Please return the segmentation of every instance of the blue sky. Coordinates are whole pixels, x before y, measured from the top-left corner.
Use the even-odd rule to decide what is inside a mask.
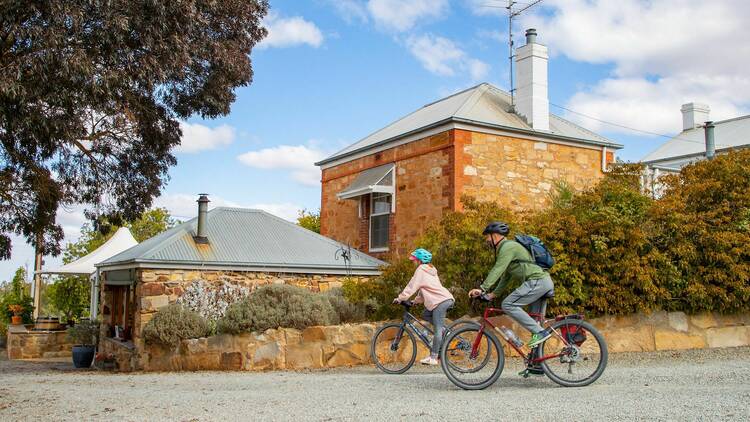
[[[252,85],[238,90],[230,115],[210,121],[192,119],[185,123],[183,145],[177,153],[178,165],[170,170],[170,180],[157,203],[183,219],[196,215],[195,194],[207,191],[216,205],[259,207],[291,220],[300,208],[318,209],[320,200],[319,173],[312,163],[425,104],[483,81],[508,89],[507,22],[504,9],[485,6],[507,4],[501,0],[271,0],[271,12],[265,22],[270,35],[252,54],[255,77]],[[549,46],[549,102],[595,118],[651,132],[675,134],[681,129],[680,105],[690,101],[709,103],[713,120],[747,114],[750,102],[750,81],[746,70],[750,64],[750,46],[743,26],[750,20],[750,13],[741,0],[708,2],[695,0],[546,0],[521,16],[514,27],[517,46],[523,45],[523,29],[537,27],[540,42]],[[634,162],[666,140],[604,124],[551,106],[550,110],[625,145],[618,157]],[[16,266],[33,263],[33,251],[16,238],[12,260],[0,262],[0,279],[9,277]],[[75,240],[83,219],[80,207],[58,213],[68,240]],[[47,266],[55,265],[59,259],[47,258]]]

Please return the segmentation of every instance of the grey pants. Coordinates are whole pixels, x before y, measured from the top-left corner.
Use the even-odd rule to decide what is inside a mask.
[[[432,324],[434,329],[434,333],[431,349],[431,354],[434,358],[439,354],[442,341],[445,330],[444,320],[448,310],[454,306],[454,300],[450,299],[439,303],[432,311],[425,309],[423,313],[423,319],[430,321]]]
[[[530,305],[529,310],[534,313],[540,313],[545,294],[554,289],[553,281],[548,274],[545,278],[534,280],[527,280],[503,300],[502,305],[503,311],[521,325],[532,333],[537,333],[543,330],[539,323],[532,318],[523,310],[523,306]]]

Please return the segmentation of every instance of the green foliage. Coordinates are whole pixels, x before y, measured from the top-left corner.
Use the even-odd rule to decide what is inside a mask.
[[[30,289],[29,284],[25,282],[25,271],[23,267],[19,267],[16,272],[10,284],[4,287],[0,293],[0,320],[9,322],[14,313],[9,310],[9,305],[20,305],[23,309],[21,313],[24,324],[29,324],[33,322],[33,298],[29,295]]]
[[[316,233],[320,233],[320,211],[314,212],[309,212],[304,209],[299,212],[297,224],[302,227],[312,231]]]
[[[67,332],[67,336],[70,341],[76,345],[98,345],[99,329],[99,323],[96,321],[91,321],[86,319],[80,321],[73,326],[68,328]]]
[[[160,309],[154,316],[145,326],[143,330],[143,337],[147,344],[159,344],[170,347],[175,348],[179,345],[181,340],[205,337],[211,334],[210,327],[207,320],[195,312],[176,304],[172,304]]]
[[[746,150],[717,155],[715,159],[686,167],[679,175],[667,178],[665,194],[650,212],[649,219],[659,231],[653,242],[668,258],[675,268],[675,275],[667,281],[671,296],[670,309],[709,310],[724,312],[737,312],[750,310],[750,232],[747,227],[750,214],[750,150]]]
[[[86,277],[63,277],[52,284],[46,287],[49,302],[52,312],[62,316],[65,322],[75,321],[86,314],[89,308],[90,292],[90,283]]]
[[[451,316],[459,316],[468,312],[466,292],[477,285],[494,263],[492,251],[485,249],[481,230],[488,221],[499,220],[508,221],[516,234],[520,232],[535,235],[542,239],[555,256],[556,262],[551,274],[555,282],[555,297],[550,304],[550,313],[584,312],[590,315],[621,314],[657,309],[678,310],[693,313],[703,311],[737,312],[750,310],[750,149],[720,155],[711,161],[702,161],[685,167],[679,175],[667,177],[664,196],[655,200],[640,191],[641,165],[622,165],[614,167],[596,187],[575,193],[564,181],[556,184],[548,209],[533,213],[514,215],[492,203],[463,198],[464,213],[447,213],[440,222],[430,227],[415,246],[431,249],[442,283],[456,296],[457,304]],[[405,259],[395,259],[377,280],[360,284],[349,282],[344,284],[344,297],[355,303],[369,302],[367,317],[374,320],[398,316],[400,309],[389,304],[409,280],[415,268]],[[517,286],[507,286],[507,294]]]
[[[98,219],[96,229],[91,223],[85,223],[81,228],[81,235],[75,243],[68,243],[63,251],[63,260],[65,264],[72,262],[92,252],[109,240],[120,227],[127,227],[137,241],[141,242],[175,226],[177,222],[165,208],[153,208],[142,213],[140,217],[132,221],[117,221],[104,217]],[[58,278],[56,282],[48,286],[44,292],[47,296],[50,307],[49,312],[60,315],[68,321],[76,319],[87,314],[89,306],[90,294],[90,284],[87,276],[66,276]]]
[[[109,2],[3,2],[0,11],[0,131],[0,259],[9,259],[11,250],[10,233],[22,234],[30,244],[39,244],[45,255],[59,253],[64,231],[55,217],[60,204],[90,204],[105,214],[121,214],[124,219],[133,219],[150,206],[168,178],[168,169],[176,163],[172,150],[182,142],[181,122],[195,115],[207,119],[229,114],[236,88],[249,85],[252,79],[251,50],[268,34],[261,21],[268,11],[268,0],[220,1],[187,1]]]
[[[576,194],[568,200],[559,202],[548,209],[533,216],[527,220],[524,229],[542,238],[555,257],[557,262],[551,273],[555,283],[555,298],[549,311],[558,313],[586,311],[591,314],[620,314],[652,309],[661,305],[667,293],[661,282],[662,278],[669,273],[671,266],[662,253],[651,245],[652,230],[650,225],[644,223],[654,201],[640,192],[639,185],[640,166],[627,165],[614,168],[595,188]]]
[[[218,331],[223,333],[262,332],[268,329],[283,327],[301,329],[311,326],[320,325],[329,325],[335,322],[338,318],[330,301],[324,295],[313,293],[306,289],[294,286],[281,284],[261,287],[248,297],[229,306],[224,317],[218,322]]]
[[[8,327],[7,326],[7,322],[1,319],[0,320],[0,337],[1,339],[5,339],[7,336]]]
[[[367,311],[367,304],[362,305],[350,302],[345,298],[341,288],[333,288],[321,294],[321,295],[328,300],[332,307],[334,312],[334,317],[331,322],[333,324],[352,323],[362,321],[365,319]]]

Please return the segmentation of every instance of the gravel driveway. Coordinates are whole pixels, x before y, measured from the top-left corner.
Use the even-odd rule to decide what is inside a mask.
[[[373,367],[312,372],[243,373],[229,372],[117,374],[73,370],[68,362],[50,363],[0,361],[0,421],[39,420],[165,420],[188,421],[231,420],[400,420],[417,418],[427,420],[612,420],[750,420],[750,348],[735,349],[612,355],[606,373],[594,385],[580,389],[562,388],[543,377],[523,379],[514,374],[520,369],[518,361],[508,361],[503,375],[495,385],[484,391],[462,391],[453,386],[437,368],[415,368],[403,375],[393,376],[381,374]]]

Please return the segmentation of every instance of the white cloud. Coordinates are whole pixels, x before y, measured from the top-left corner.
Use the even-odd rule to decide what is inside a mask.
[[[223,125],[213,128],[201,124],[195,123],[179,122],[183,133],[181,143],[175,150],[179,153],[193,153],[212,149],[231,144],[235,138],[235,129],[228,125]]]
[[[750,43],[740,39],[750,18],[750,10],[744,0],[727,0],[707,2],[702,0],[623,0],[616,2],[601,0],[550,0],[544,3],[545,7],[522,17],[522,28],[537,27],[541,41],[549,45],[551,54],[562,54],[576,61],[595,64],[611,64],[615,67],[611,76],[583,89],[572,97],[567,106],[573,110],[602,119],[650,131],[675,133],[681,129],[680,105],[685,102],[700,101],[709,104],[713,120],[735,116],[750,110],[750,77],[746,71],[750,66]],[[592,128],[602,128],[591,120],[571,115],[576,120]]]
[[[312,22],[306,20],[302,17],[298,16],[285,18],[280,17],[277,13],[271,12],[263,21],[264,26],[268,31],[267,37],[258,44],[257,48],[261,49],[275,47],[280,48],[297,46],[305,44],[316,48],[321,46],[324,40],[324,37],[320,29]]]
[[[448,0],[369,0],[367,8],[375,22],[381,27],[387,29],[402,32],[410,30],[421,21],[426,20],[432,20],[443,16],[448,10]]]
[[[507,15],[507,0],[500,1],[498,0],[465,0],[466,6],[470,9],[473,14],[481,16],[492,15]],[[518,6],[525,6],[525,2],[524,4]]]
[[[471,58],[457,45],[452,41],[443,37],[428,34],[426,35],[407,37],[406,44],[409,50],[425,68],[432,73],[442,76],[454,76],[459,72],[464,72],[468,73],[472,80],[479,80],[485,77],[489,70],[489,65],[477,59]]]
[[[328,2],[335,10],[347,23],[351,23],[355,21],[368,22],[368,13],[366,3],[358,0],[328,0]]]
[[[609,122],[622,124],[637,129],[666,134],[679,132],[681,128],[681,104],[693,101],[708,104],[711,108],[711,119],[716,120],[735,117],[743,113],[730,99],[736,96],[750,98],[750,82],[737,79],[729,81],[722,77],[714,77],[683,75],[676,75],[652,81],[642,78],[610,78],[602,80],[593,87],[577,93],[569,100],[566,107],[574,111]],[[626,129],[604,124],[569,112],[566,117],[579,122],[593,130],[634,134],[634,132]]]
[[[251,151],[238,156],[239,161],[248,166],[255,168],[271,170],[290,170],[292,179],[306,186],[319,186],[320,180],[320,169],[313,164],[326,156],[325,152],[311,146],[299,145],[294,146],[290,145],[281,145],[276,147],[262,149],[257,151]]]
[[[262,203],[246,205],[214,195],[209,195],[210,202],[209,209],[220,207],[231,207],[260,209],[290,221],[296,222],[298,213],[303,207],[296,204],[288,203]],[[197,216],[198,209],[196,201],[198,197],[196,194],[174,193],[176,194],[165,194],[155,199],[154,206],[167,208],[171,215],[181,220],[188,220]]]

